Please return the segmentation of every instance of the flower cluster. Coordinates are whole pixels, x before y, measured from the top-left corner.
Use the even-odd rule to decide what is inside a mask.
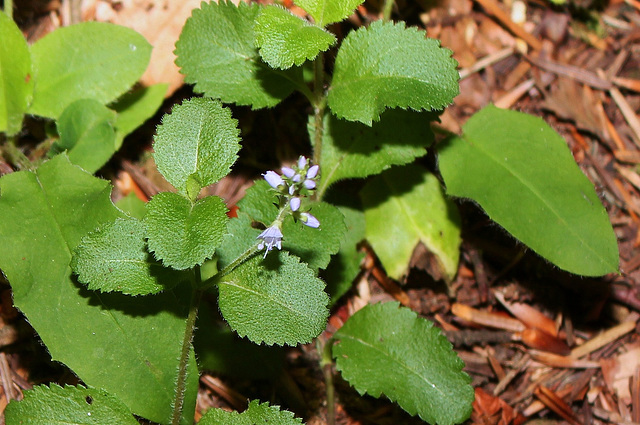
[[[309,160],[301,155],[294,167],[282,167],[282,176],[274,171],[267,171],[263,176],[270,186],[280,194],[280,212],[275,222],[258,236],[259,241],[258,248],[260,250],[266,247],[265,256],[274,246],[281,250],[282,233],[281,227],[285,212],[292,214],[296,220],[300,220],[305,225],[316,229],[321,225],[317,218],[312,215],[307,211],[300,211],[302,197],[311,195],[316,187],[316,181],[319,176],[319,166],[310,164]]]

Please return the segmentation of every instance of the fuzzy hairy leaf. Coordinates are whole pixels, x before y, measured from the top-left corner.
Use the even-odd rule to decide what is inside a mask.
[[[30,390],[24,391],[24,399],[20,401],[13,400],[7,407],[5,411],[5,420],[7,425],[45,425],[49,424],[84,425],[137,425],[138,421],[134,417],[129,409],[116,397],[101,389],[68,386],[62,387],[54,383],[49,387],[43,385],[37,386]]]
[[[238,210],[237,217],[230,220],[227,227],[227,231],[220,246],[216,251],[216,256],[218,259],[218,268],[221,270],[233,262],[236,258],[240,257],[243,253],[257,242],[257,237],[262,231],[252,227],[252,221],[250,216]]]
[[[90,173],[94,173],[104,165],[116,151],[115,147],[116,133],[114,125],[116,113],[94,99],[81,99],[70,104],[62,113],[56,123],[60,138],[52,147],[52,152],[68,151],[68,156],[72,163],[78,165]]]
[[[116,150],[120,148],[125,137],[154,115],[161,105],[168,88],[168,84],[162,83],[136,89],[126,93],[110,106],[114,110],[117,112],[117,116],[115,125],[116,129],[116,136],[115,148]]]
[[[345,38],[337,55],[332,82],[328,96],[328,104],[332,112],[339,117],[352,121],[359,121],[368,125],[380,119],[380,114],[387,108],[410,108],[416,110],[439,110],[452,103],[454,97],[459,93],[457,63],[451,56],[452,51],[441,47],[439,41],[425,37],[425,32],[414,28],[406,28],[404,23],[386,23],[377,20],[367,28],[362,28],[352,32]]]
[[[287,69],[294,65],[302,65],[305,61],[314,59],[321,51],[325,51],[336,42],[335,36],[322,28],[314,25],[301,18],[294,15],[283,7],[272,5],[263,8],[256,21],[254,29],[256,41],[262,59],[274,68]]]
[[[242,263],[229,273],[221,277],[218,284],[219,296],[219,307],[223,317],[240,336],[246,336],[255,343],[296,345],[309,342],[324,330],[328,314],[327,304],[329,299],[324,291],[324,283],[315,276],[314,272],[297,258],[283,251],[272,251],[264,259],[260,252]]]
[[[429,123],[436,118],[433,114],[399,110],[391,110],[381,116],[381,120],[370,127],[360,123],[341,120],[330,114],[325,114],[321,156],[322,172],[318,190],[320,197],[324,194],[330,185],[340,180],[351,178],[360,178],[379,173],[394,165],[404,165],[426,154],[426,149],[435,140]],[[313,119],[311,117],[308,128],[311,140],[313,140]]]
[[[608,217],[590,181],[582,174],[564,140],[540,118],[513,111],[502,110],[490,105],[474,115],[465,125],[463,135],[448,142],[439,153],[440,169],[450,195],[469,198],[477,201],[490,217],[534,251],[562,269],[581,275],[597,276],[618,271],[619,260],[617,241]]]
[[[173,287],[178,284],[181,278],[187,278],[176,271],[164,267],[153,259],[146,249],[145,228],[141,221],[131,218],[119,218],[115,222],[106,224],[96,231],[84,237],[76,247],[71,266],[74,272],[78,274],[78,280],[86,284],[89,289],[104,292],[116,291],[131,295],[145,295],[159,292]]]
[[[105,389],[123,401],[133,413],[159,423],[170,423],[177,371],[174,363],[181,350],[191,288],[180,286],[156,295],[139,298],[115,293],[103,294],[85,289],[73,278],[70,267],[71,253],[83,236],[102,225],[124,215],[110,202],[110,187],[107,181],[97,179],[71,163],[66,156],[62,154],[39,166],[35,172],[22,171],[5,175],[0,180],[0,266],[12,287],[14,304],[23,312],[46,346],[53,360],[67,365],[87,385]],[[198,384],[198,375],[192,354],[183,424],[192,423]]]
[[[188,199],[171,192],[162,192],[153,197],[147,204],[147,212],[144,219],[149,250],[154,253],[156,259],[160,260],[165,266],[180,270],[188,269],[201,264],[207,259],[212,257],[217,247],[221,244],[227,225],[226,207],[222,199],[216,196],[204,197],[192,205]]]
[[[32,95],[34,81],[31,77],[31,58],[27,44],[22,33],[16,24],[5,13],[0,11],[0,51],[0,132],[6,132],[10,137],[21,130],[23,118]]]
[[[306,11],[314,20],[317,25],[321,27],[324,27],[333,23],[341,21],[351,15],[360,4],[363,3],[363,0],[296,0],[295,3]]]
[[[280,410],[278,406],[271,406],[266,402],[261,404],[258,400],[252,400],[249,404],[247,410],[241,413],[235,412],[228,412],[218,408],[209,409],[201,419],[198,425],[254,425],[258,424],[283,425],[298,425],[302,423],[301,419],[295,418],[293,413],[285,410]]]
[[[146,69],[151,53],[151,46],[140,34],[129,28],[107,23],[87,22],[59,28],[31,45],[31,51],[35,84],[32,102],[28,113],[53,118],[59,117],[66,107],[76,100],[90,98],[105,104],[114,100],[132,86]]]
[[[201,188],[216,182],[229,173],[231,166],[235,163],[239,149],[239,131],[236,120],[231,117],[231,111],[216,100],[205,98],[192,98],[173,108],[172,113],[163,117],[162,124],[158,127],[154,145],[154,159],[160,172],[181,194],[195,200]]]
[[[134,192],[130,192],[128,195],[120,199],[116,202],[116,206],[125,213],[129,216],[142,220],[146,212],[146,203],[139,199]]]
[[[262,7],[254,3],[251,6],[241,1],[237,7],[229,1],[222,0],[217,3],[213,2],[201,4],[201,9],[195,9],[185,24],[176,46],[177,63],[185,77],[185,81],[190,84],[195,84],[194,90],[214,98],[219,98],[226,103],[235,103],[239,105],[250,105],[255,109],[275,106],[297,88],[303,86],[302,69],[296,68],[284,71],[273,69],[262,61],[255,45],[254,23]]]
[[[365,213],[367,238],[391,278],[398,279],[405,273],[415,247],[420,242],[433,253],[440,267],[438,271],[446,281],[450,281],[456,274],[458,265],[460,238],[460,218],[455,204],[445,198],[444,192],[437,178],[418,165],[392,168],[368,182],[361,192]]]
[[[291,215],[284,220],[282,231],[284,236],[282,243],[283,248],[298,256],[313,269],[325,268],[329,263],[332,254],[337,253],[345,233],[346,229],[344,218],[338,209],[328,203],[320,202],[306,202],[302,204],[301,210],[307,210],[320,221],[320,227],[316,229],[308,227],[300,222],[296,222]],[[247,214],[254,220],[268,226],[275,220],[278,210],[274,204],[277,200],[275,193],[266,181],[260,180],[248,189],[244,197],[238,204],[239,210]]]
[[[464,364],[453,350],[451,344],[432,323],[419,317],[412,310],[402,307],[396,301],[366,306],[352,316],[333,337],[338,341],[333,347],[333,355],[336,360],[336,366],[346,380],[361,394],[367,393],[375,397],[386,396],[412,415],[418,415],[424,420],[432,424],[449,425],[463,422],[470,416],[474,393],[470,377],[462,371]]]

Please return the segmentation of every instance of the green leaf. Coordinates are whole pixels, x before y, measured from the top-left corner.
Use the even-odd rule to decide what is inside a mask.
[[[284,99],[296,89],[305,89],[300,67],[284,71],[272,69],[262,61],[255,45],[254,23],[261,9],[259,5],[240,2],[237,8],[232,2],[223,0],[218,3],[213,2],[201,4],[201,9],[195,9],[185,24],[176,46],[177,63],[185,77],[185,81],[190,84],[196,84],[194,90],[214,98],[219,98],[226,103],[235,103],[239,105],[250,105],[255,109],[274,106]]]
[[[31,46],[35,85],[32,103],[29,108],[29,113],[52,118],[58,118],[66,107],[76,100],[90,98],[106,104],[114,100],[132,86],[146,69],[151,53],[151,45],[138,33],[131,29],[107,23],[85,22],[73,26],[58,28]]]
[[[224,237],[221,245],[216,251],[216,255],[218,259],[218,266],[220,270],[229,265],[257,242],[257,237],[262,231],[252,227],[252,221],[250,217],[241,211],[238,211],[237,217],[229,220],[227,228],[227,233]]]
[[[201,370],[213,371],[217,375],[243,379],[275,379],[283,372],[285,351],[282,347],[258,345],[240,337],[231,330],[228,325],[218,319],[217,305],[213,305],[203,302],[198,312],[198,320],[194,340],[194,345],[199,365]]]
[[[488,106],[473,116],[465,125],[463,135],[449,141],[440,151],[439,160],[441,172],[450,195],[469,198],[478,202],[491,218],[534,251],[562,269],[574,273],[589,276],[596,276],[618,271],[619,257],[616,238],[606,213],[590,181],[582,174],[564,140],[540,118],[513,111],[501,110],[493,106]]]
[[[406,28],[403,23],[386,23],[377,20],[367,28],[362,28],[352,32],[345,38],[337,55],[332,82],[328,96],[328,105],[338,117],[371,125],[373,121],[378,121],[382,112],[387,108],[410,108],[416,110],[432,110],[441,109],[450,104],[459,92],[457,62],[451,58],[451,51],[440,47],[439,41],[425,37],[425,32],[412,28]]]
[[[336,360],[336,366],[346,380],[361,394],[367,393],[375,397],[386,396],[412,415],[418,415],[428,423],[445,425],[461,423],[470,416],[474,393],[469,376],[462,371],[464,364],[457,356],[449,342],[432,323],[417,316],[412,310],[402,307],[396,301],[382,304],[368,305],[352,316],[333,337],[338,341],[333,347],[333,355]]]
[[[139,127],[154,115],[161,105],[168,88],[168,84],[163,83],[154,85],[147,87],[141,87],[126,93],[110,106],[114,110],[117,112],[117,118],[115,123],[116,131],[116,136],[115,150],[120,148],[125,137]]]
[[[79,281],[86,284],[89,289],[104,292],[116,291],[131,295],[145,295],[162,291],[173,287],[178,284],[181,278],[186,280],[187,276],[183,276],[174,270],[168,269],[156,262],[146,249],[145,228],[141,221],[131,218],[123,219],[119,218],[115,222],[104,225],[98,230],[84,237],[76,248],[71,267],[78,276]]]
[[[317,25],[321,27],[325,27],[333,23],[341,21],[351,15],[360,4],[363,3],[363,0],[342,0],[338,1],[334,0],[296,0],[294,3],[302,8],[311,15]]]
[[[292,412],[279,410],[279,406],[271,406],[266,402],[261,404],[256,400],[252,400],[249,405],[247,410],[241,413],[235,412],[228,412],[222,409],[216,408],[209,409],[198,424],[201,425],[254,425],[258,424],[283,425],[298,425],[302,423],[301,419],[295,418]]]
[[[331,261],[322,276],[327,283],[327,291],[331,298],[330,305],[334,305],[351,287],[354,280],[360,271],[360,264],[364,258],[365,254],[358,249],[358,244],[365,239],[365,216],[361,209],[350,206],[343,206],[341,205],[337,207],[344,217],[347,230],[345,237],[340,246],[339,252],[331,258]]]
[[[414,165],[402,167],[395,167],[369,181],[361,192],[365,213],[367,238],[390,277],[398,279],[404,274],[416,245],[420,242],[434,255],[440,267],[439,271],[448,282],[456,275],[458,265],[460,238],[460,219],[456,206],[450,200],[446,199],[438,179],[421,167]]]
[[[320,51],[325,51],[336,42],[335,36],[322,28],[314,25],[301,18],[294,15],[283,7],[272,5],[263,8],[256,21],[255,28],[256,45],[260,48],[259,52],[263,60],[274,68],[287,69],[294,65],[300,66],[307,60],[314,59]]]
[[[147,212],[144,219],[149,250],[154,253],[156,259],[161,260],[165,266],[180,270],[188,269],[201,264],[207,259],[212,257],[217,247],[221,244],[227,225],[226,207],[222,199],[216,196],[211,196],[201,199],[192,205],[186,198],[171,192],[162,192],[153,197],[147,204]]]
[[[141,200],[136,196],[135,192],[132,191],[126,196],[120,199],[116,202],[116,206],[128,215],[135,218],[142,220],[146,212],[146,203]]]
[[[322,202],[309,202],[305,201],[300,210],[308,211],[320,221],[320,227],[316,229],[308,227],[300,222],[295,222],[292,216],[288,216],[284,221],[282,229],[283,235],[282,248],[298,256],[313,269],[323,268],[328,265],[332,254],[337,253],[339,249],[346,230],[343,217],[339,210],[330,204]],[[271,225],[277,215],[278,209],[274,204],[277,200],[277,196],[266,181],[260,180],[247,190],[243,199],[238,203],[239,211],[246,213],[253,219],[267,226]]]
[[[246,336],[255,343],[296,345],[309,342],[324,330],[328,314],[327,306],[328,298],[324,290],[324,284],[306,264],[300,263],[299,259],[283,251],[272,251],[265,259],[260,253],[245,261],[219,280],[219,308],[224,318],[240,336]]]
[[[17,172],[2,176],[0,183],[0,266],[12,287],[14,304],[23,312],[46,346],[53,360],[66,364],[87,385],[104,389],[123,401],[133,413],[159,423],[170,423],[177,374],[176,359],[180,356],[191,289],[180,286],[160,294],[139,298],[115,293],[103,294],[85,289],[73,279],[69,265],[72,258],[71,253],[82,237],[102,224],[113,221],[123,215],[111,204],[109,182],[93,177],[70,163],[66,155],[62,154],[43,164],[34,172]],[[192,423],[198,384],[198,375],[192,354],[183,424]]]
[[[162,124],[158,127],[154,145],[154,156],[158,169],[163,175],[181,194],[194,200],[201,188],[216,182],[229,173],[231,167],[235,162],[240,148],[237,121],[231,117],[231,111],[216,100],[205,98],[192,98],[173,108],[172,114],[163,116]]]
[[[307,210],[320,221],[320,228],[312,228],[294,220],[291,216],[284,220],[282,231],[284,236],[282,244],[283,248],[298,256],[314,270],[325,268],[329,263],[332,255],[338,253],[342,241],[347,230],[342,213],[337,208],[330,204],[322,202],[303,203],[302,209]]]
[[[10,137],[21,130],[23,118],[32,95],[33,87],[33,80],[31,76],[31,58],[27,44],[19,28],[4,12],[0,12],[0,52],[0,132],[6,132]]]
[[[5,420],[7,425],[38,425],[57,424],[78,425],[137,425],[138,421],[133,416],[130,410],[116,397],[101,389],[68,386],[62,387],[56,384],[49,386],[37,386],[30,390],[24,391],[24,399],[20,401],[13,400],[7,407],[5,411]]]
[[[98,101],[91,99],[82,99],[72,103],[65,109],[56,123],[60,138],[52,147],[52,153],[61,152],[67,150],[70,161],[91,173],[94,173],[104,165],[115,152],[115,145],[116,133],[113,125],[116,118],[116,114]]]
[[[351,178],[360,178],[379,173],[394,165],[403,165],[411,162],[416,158],[426,154],[426,148],[435,140],[429,123],[436,118],[434,114],[400,110],[390,110],[381,117],[380,121],[375,123],[370,127],[363,124],[341,120],[329,114],[325,115],[321,154],[322,171],[318,191],[321,197],[329,186],[340,180]],[[313,118],[309,123],[310,140],[314,140]]]

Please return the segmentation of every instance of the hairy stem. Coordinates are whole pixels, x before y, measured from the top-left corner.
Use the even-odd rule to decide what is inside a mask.
[[[173,408],[173,412],[171,425],[179,425],[181,420],[184,403],[188,371],[189,355],[198,311],[203,291],[199,287],[201,283],[201,277],[200,266],[194,267],[194,282],[184,336],[183,338],[181,354],[180,355],[175,397]]]
[[[331,349],[333,343],[333,339],[324,342],[324,346],[319,337],[318,340],[318,344],[322,346],[321,350],[322,354],[321,359],[321,365],[325,381],[327,405],[327,425],[335,425],[335,393],[333,381],[333,365]]]
[[[323,55],[321,52],[314,61],[314,100],[313,104],[314,110],[314,136],[313,145],[314,149],[313,158],[314,163],[322,165],[321,161],[323,130],[323,121],[326,99],[324,91],[324,64]],[[322,194],[316,193],[315,197],[319,199]]]
[[[4,11],[8,16],[9,18],[13,19],[13,0],[5,0],[4,3]]]
[[[382,18],[384,22],[388,22],[390,20],[392,11],[395,1],[396,0],[385,0],[384,2]]]
[[[5,155],[10,163],[15,166],[19,169],[24,170],[29,170],[33,168],[33,164],[29,159],[16,145],[16,136],[9,136],[4,144],[3,149]]]

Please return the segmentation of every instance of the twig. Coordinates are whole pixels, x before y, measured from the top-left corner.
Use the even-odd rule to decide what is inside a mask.
[[[461,80],[466,78],[472,74],[481,70],[510,56],[514,53],[514,47],[508,47],[488,55],[482,58],[476,62],[471,66],[463,69],[459,72]]]
[[[512,21],[506,12],[500,7],[498,3],[493,0],[476,0],[480,5],[499,20],[503,24],[515,35],[525,41],[529,46],[535,50],[540,50],[542,46],[541,41],[534,36],[525,31],[521,26]]]

